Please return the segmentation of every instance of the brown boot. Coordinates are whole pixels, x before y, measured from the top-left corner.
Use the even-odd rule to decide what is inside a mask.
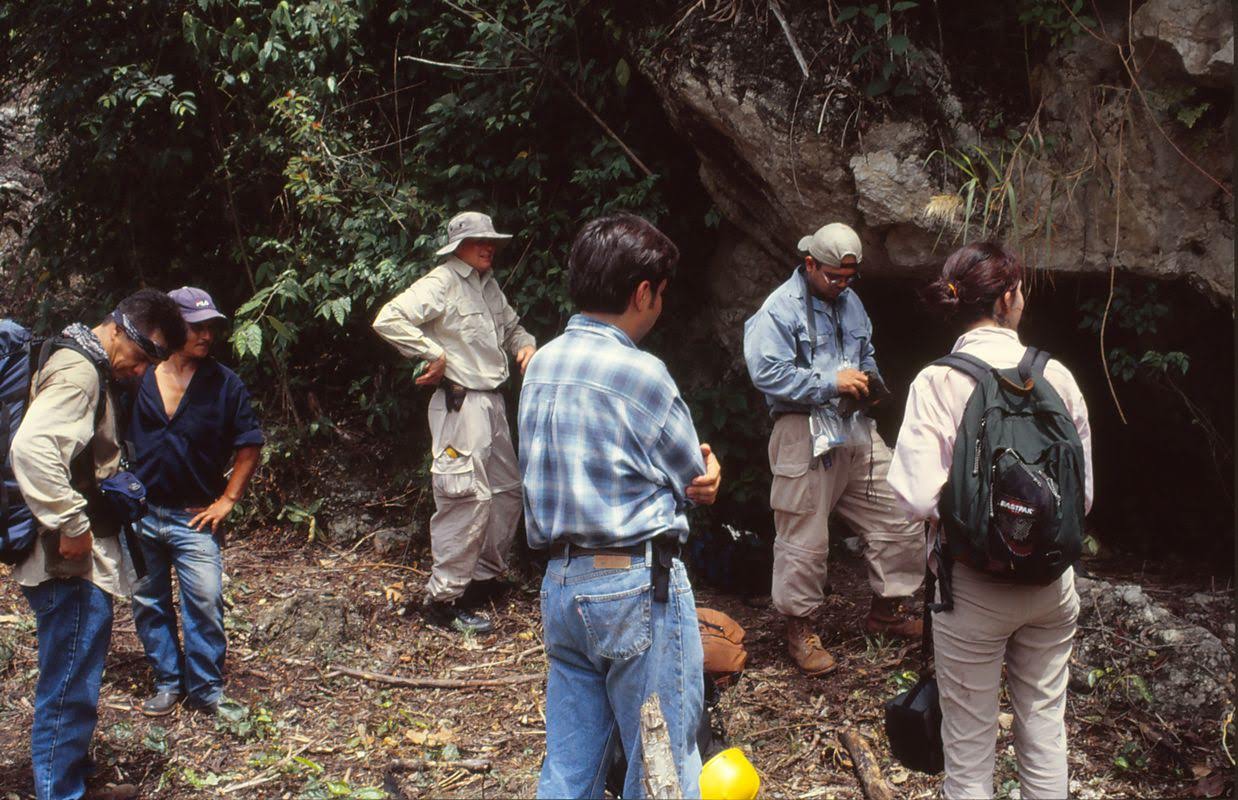
[[[835,659],[824,648],[819,637],[813,630],[811,623],[807,618],[786,616],[786,635],[788,652],[799,668],[808,676],[819,676],[833,671],[837,665]]]
[[[870,610],[865,620],[864,627],[867,633],[910,639],[922,636],[923,623],[921,619],[907,615],[903,611],[901,598],[883,598],[873,595]]]

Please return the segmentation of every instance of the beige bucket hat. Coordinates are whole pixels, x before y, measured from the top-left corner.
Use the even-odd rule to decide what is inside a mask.
[[[447,227],[447,243],[436,252],[437,255],[444,255],[454,252],[460,242],[469,238],[494,240],[500,248],[513,236],[509,234],[496,233],[490,216],[479,212],[467,211],[458,214],[449,221]]]
[[[798,244],[799,251],[810,255],[818,262],[830,267],[839,267],[844,257],[853,255],[858,265],[862,260],[862,246],[858,234],[850,227],[841,223],[831,223],[819,228],[813,235],[802,237]]]

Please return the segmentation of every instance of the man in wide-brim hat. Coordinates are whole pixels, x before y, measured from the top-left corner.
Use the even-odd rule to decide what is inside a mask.
[[[436,388],[427,413],[432,439],[432,484],[436,510],[430,522],[433,566],[421,612],[430,623],[461,632],[488,633],[493,624],[477,609],[496,596],[522,508],[520,473],[508,426],[504,399],[499,391],[509,374],[509,352],[523,371],[534,353],[536,341],[522,326],[492,273],[494,255],[512,236],[496,232],[489,215],[468,210],[449,220],[446,243],[436,253],[446,259],[381,309],[372,326],[405,357],[422,359],[428,364],[415,383]]]

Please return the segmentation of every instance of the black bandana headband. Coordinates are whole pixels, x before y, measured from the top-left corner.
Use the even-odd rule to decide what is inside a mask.
[[[119,310],[114,310],[111,316],[113,320],[125,333],[150,359],[157,361],[164,361],[168,356],[167,351],[144,334],[139,331],[136,326],[128,316]]]

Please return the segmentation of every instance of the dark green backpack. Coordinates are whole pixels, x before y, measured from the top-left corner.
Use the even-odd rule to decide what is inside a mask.
[[[958,429],[950,471],[938,505],[944,536],[934,551],[944,574],[942,611],[952,607],[949,591],[950,566],[957,560],[977,570],[1016,583],[1046,585],[1059,578],[1081,555],[1084,528],[1084,450],[1074,423],[1060,396],[1043,376],[1049,354],[1029,347],[1017,368],[997,370],[976,357],[956,352],[933,363],[965,372],[977,382]]]

